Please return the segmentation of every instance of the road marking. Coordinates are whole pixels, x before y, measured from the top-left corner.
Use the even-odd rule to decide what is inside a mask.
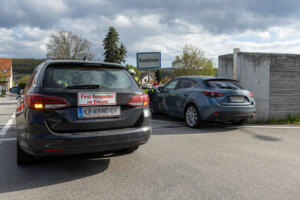
[[[11,141],[15,141],[17,139],[15,138],[4,138],[0,139],[0,144],[2,142]]]
[[[276,126],[260,125],[243,125],[245,126],[240,126],[238,127],[245,128],[262,128],[277,129],[300,129],[300,126],[282,126],[274,125]],[[166,123],[169,122],[177,123],[179,122],[177,121],[158,120],[153,120],[152,118],[152,122]],[[225,125],[225,127],[230,127],[233,125]],[[183,123],[184,122],[180,122],[178,123]]]
[[[255,126],[240,126],[243,128],[262,128],[277,129],[300,129],[300,126],[257,126],[253,125]]]
[[[6,135],[7,131],[10,129],[13,124],[14,119],[15,115],[15,113],[13,113],[10,118],[1,130],[0,132],[0,136],[1,134],[2,136]]]
[[[184,123],[179,121],[174,121],[160,120],[153,120],[152,118],[152,122],[157,122],[164,123],[168,122],[177,123]]]

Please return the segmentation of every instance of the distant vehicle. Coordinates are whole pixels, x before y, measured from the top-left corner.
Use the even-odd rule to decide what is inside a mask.
[[[128,152],[132,152],[138,149],[139,146],[147,142],[151,133],[151,114],[149,108],[149,97],[138,86],[125,67],[115,64],[98,62],[82,61],[46,61],[39,65],[32,75],[24,90],[24,97],[20,99],[16,112],[17,144],[17,163],[21,165],[30,163],[37,158],[45,156],[53,156],[97,152],[121,150]],[[20,88],[16,87],[10,89],[10,92],[20,94]]]
[[[240,125],[246,122],[248,119],[253,117],[255,113],[255,103],[252,92],[242,88],[236,81],[229,79],[222,79],[214,77],[196,76],[187,76],[183,77],[178,77],[172,80],[162,87],[158,88],[151,98],[150,108],[153,113],[163,113],[168,115],[185,119],[186,123],[189,127],[199,127],[203,121],[225,121]]]

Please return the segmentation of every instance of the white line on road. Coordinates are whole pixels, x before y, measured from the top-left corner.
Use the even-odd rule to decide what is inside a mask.
[[[0,136],[1,134],[2,136],[6,135],[7,131],[10,129],[13,124],[14,119],[15,115],[15,113],[13,113],[10,118],[1,130],[0,132]]]
[[[240,126],[243,128],[262,128],[277,129],[300,129],[300,126],[262,126],[264,125],[260,126],[255,126],[255,125],[253,126]]]
[[[0,139],[0,144],[2,142],[11,141],[15,141],[17,139],[15,138],[4,138]]]
[[[272,126],[262,125],[245,125],[243,126],[239,126],[242,128],[261,128],[276,129],[300,129],[300,126],[280,126],[276,125]],[[174,121],[160,120],[152,120],[153,122],[166,123],[171,122],[175,123],[177,122],[178,124],[178,121]],[[227,126],[230,127],[230,125]]]
[[[153,120],[152,118],[152,122],[157,122],[164,123],[168,122],[179,123],[184,123],[182,122],[174,121],[160,120]]]

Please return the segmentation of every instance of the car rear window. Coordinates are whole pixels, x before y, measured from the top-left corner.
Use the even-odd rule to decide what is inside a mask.
[[[129,73],[124,69],[107,67],[91,66],[49,66],[46,70],[43,83],[43,88],[67,88],[71,86],[86,85],[100,85],[101,88],[114,89],[121,89],[138,88],[137,84],[133,80]]]
[[[207,86],[211,88],[220,89],[234,89],[232,90],[244,89],[236,82],[238,81],[230,80],[208,80],[210,81],[206,81]]]

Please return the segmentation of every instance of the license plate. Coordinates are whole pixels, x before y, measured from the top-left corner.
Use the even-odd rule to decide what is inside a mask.
[[[236,103],[240,103],[244,102],[245,98],[246,97],[240,96],[231,96],[230,98],[230,102]]]
[[[120,107],[121,106],[99,106],[97,107],[78,107],[77,110],[77,114],[79,119],[83,119],[98,118],[111,118],[120,117],[120,112],[121,114]]]
[[[105,105],[116,105],[116,93],[110,92],[98,92],[100,93],[94,92],[82,92],[77,94],[78,98],[78,106],[86,106]]]

